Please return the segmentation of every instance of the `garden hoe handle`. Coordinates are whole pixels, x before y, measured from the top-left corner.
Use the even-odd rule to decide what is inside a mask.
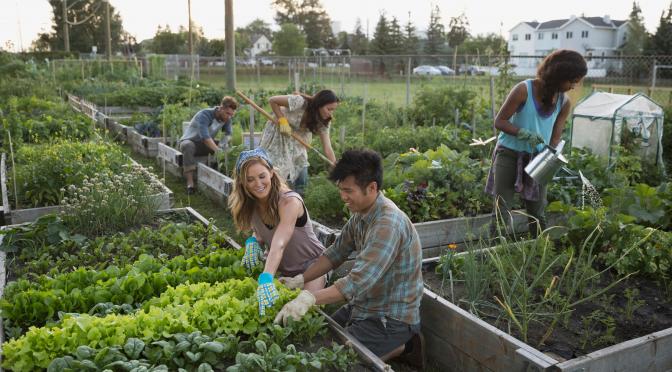
[[[276,123],[276,121],[271,115],[240,91],[236,91],[236,94],[248,104],[251,106],[273,123]],[[306,148],[314,151],[317,155],[328,163],[332,166],[332,167],[336,165],[328,158],[318,150],[306,142],[293,132],[292,131],[291,135],[294,139]]]

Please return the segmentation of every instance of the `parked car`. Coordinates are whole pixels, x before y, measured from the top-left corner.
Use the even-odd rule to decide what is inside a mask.
[[[413,69],[413,74],[416,75],[440,75],[443,73],[437,68],[432,66],[426,65],[422,65]]]
[[[274,64],[273,60],[266,58],[262,58],[260,61],[261,65],[266,66],[272,66]]]
[[[442,75],[455,75],[455,71],[452,69],[448,67],[443,65],[438,65],[440,66],[433,66],[438,69],[439,69]]]
[[[459,74],[474,75],[485,75],[485,71],[474,65],[462,65],[458,67]]]

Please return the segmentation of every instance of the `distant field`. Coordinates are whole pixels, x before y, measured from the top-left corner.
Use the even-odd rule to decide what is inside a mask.
[[[387,79],[372,79],[368,77],[344,76],[341,84],[341,77],[337,74],[323,73],[321,79],[315,80],[315,75],[302,76],[301,85],[318,82],[328,88],[333,90],[339,95],[363,97],[366,93],[368,100],[375,100],[379,102],[390,102],[398,106],[406,105],[406,80],[403,76]],[[449,85],[476,90],[489,103],[489,76],[458,76],[412,77],[410,87],[410,95],[411,103],[416,92],[424,86],[430,86]],[[288,74],[263,74],[258,77],[255,73],[243,72],[237,74],[237,88],[242,89],[284,89],[291,85]],[[663,106],[672,106],[672,88],[659,88],[651,92],[647,86],[629,86],[596,84],[600,90],[607,91],[611,86],[613,93],[626,94],[633,94],[637,92],[648,94],[657,102]],[[201,80],[216,85],[223,86],[227,83],[225,75],[219,72],[210,72],[202,70],[200,76]],[[570,94],[574,103],[592,93],[592,83],[588,82]],[[520,76],[518,80],[524,80]]]

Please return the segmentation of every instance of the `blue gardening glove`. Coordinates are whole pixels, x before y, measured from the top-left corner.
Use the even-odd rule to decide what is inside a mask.
[[[534,148],[535,148],[540,144],[544,144],[545,142],[543,138],[540,134],[531,132],[525,128],[521,128],[518,132],[517,137],[519,139],[525,141],[529,144]]]
[[[241,262],[242,265],[250,272],[258,265],[263,254],[262,249],[257,240],[254,236],[247,238],[245,245],[245,252]]]
[[[263,272],[258,279],[257,296],[259,307],[259,312],[260,316],[264,316],[267,308],[271,308],[278,299],[279,298],[279,294],[273,282],[273,275],[267,272]]]

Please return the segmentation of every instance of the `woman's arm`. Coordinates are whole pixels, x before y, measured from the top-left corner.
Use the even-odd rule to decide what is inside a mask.
[[[289,107],[288,97],[287,95],[283,95],[281,96],[273,96],[269,99],[269,103],[274,114],[275,114],[276,118],[279,118],[285,116],[282,112],[280,108],[281,107]]]
[[[323,150],[326,157],[334,164],[336,163],[336,160],[334,152],[332,148],[330,139],[329,130],[324,130],[319,132],[320,139],[322,143]]]
[[[525,82],[521,82],[514,87],[510,92],[500,110],[496,116],[494,125],[496,129],[500,130],[510,135],[515,136],[518,134],[519,128],[512,124],[509,120],[518,109],[527,99],[527,88]]]
[[[563,130],[564,130],[566,121],[571,109],[571,103],[569,98],[565,94],[565,99],[562,108],[555,121],[551,137],[550,144],[551,147],[555,148],[561,139]]]
[[[280,215],[280,221],[274,234],[271,242],[268,256],[265,264],[264,271],[275,275],[278,267],[282,259],[284,251],[294,232],[296,221],[301,215],[303,211],[303,204],[296,198],[292,197],[280,200],[278,208]]]

